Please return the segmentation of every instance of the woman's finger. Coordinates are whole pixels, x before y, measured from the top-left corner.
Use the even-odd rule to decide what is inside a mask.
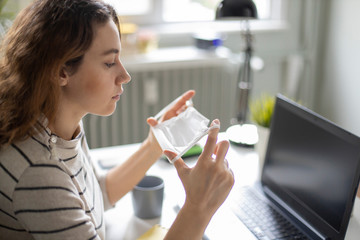
[[[190,91],[185,92],[175,104],[165,113],[162,119],[165,120],[169,119],[172,117],[176,116],[177,112],[182,109],[183,106],[185,106],[187,101],[189,100],[195,95],[195,91],[193,90],[188,90]]]
[[[228,151],[229,147],[229,141],[225,140],[220,142],[217,144],[216,163],[219,164],[223,164],[225,160],[225,157]]]
[[[181,96],[182,97],[178,100],[180,101],[177,101],[173,107],[174,110],[176,111],[182,108],[184,104],[185,106],[186,104],[186,102],[192,98],[195,94],[195,91],[194,90],[190,90],[186,92]]]
[[[188,106],[184,105],[179,109],[177,110],[176,115],[178,115],[183,112],[188,108],[186,107]]]
[[[200,157],[199,158],[199,162],[209,159],[210,159],[215,150],[217,140],[217,136],[219,131],[219,128],[214,128],[209,131],[209,132],[206,143],[204,147],[204,149]],[[220,125],[220,121],[217,119],[216,119],[212,122],[211,126],[218,125]]]
[[[225,169],[229,169],[229,164],[227,159],[224,159],[223,162]]]
[[[188,170],[189,168],[183,160],[184,159],[180,158],[174,162],[174,165],[177,171],[180,178],[181,180],[183,177],[184,171]],[[173,159],[177,156],[177,154],[173,152],[168,150],[164,150],[164,154],[166,155],[168,159],[172,160]]]
[[[150,126],[155,127],[158,123],[158,122],[155,118],[151,117],[150,116],[147,120],[147,122]]]

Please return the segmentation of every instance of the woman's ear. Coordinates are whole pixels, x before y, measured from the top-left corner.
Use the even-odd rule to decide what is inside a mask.
[[[69,75],[67,71],[65,66],[63,66],[60,71],[59,76],[59,85],[62,87],[67,85],[69,80]]]

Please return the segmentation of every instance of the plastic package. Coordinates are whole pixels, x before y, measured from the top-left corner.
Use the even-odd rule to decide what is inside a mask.
[[[170,150],[178,154],[174,159],[168,161],[173,164],[176,161],[192,147],[213,128],[220,128],[219,124],[208,127],[210,121],[196,110],[192,105],[191,99],[187,108],[187,109],[179,114],[179,115],[167,120],[160,123],[154,127],[152,127],[153,132],[158,142],[163,150]],[[176,99],[161,111],[155,117],[157,120],[170,108],[176,103],[178,99]]]

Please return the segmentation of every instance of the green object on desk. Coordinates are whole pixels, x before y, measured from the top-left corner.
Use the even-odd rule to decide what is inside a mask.
[[[195,145],[186,152],[182,157],[183,159],[192,157],[197,156],[201,154],[203,149],[200,145],[197,144]],[[163,155],[162,158],[163,159],[167,161],[168,161],[166,157],[166,156]]]
[[[203,149],[201,146],[196,144],[197,145],[195,145],[186,152],[182,157],[183,158],[191,157],[193,156],[197,156],[201,154]]]

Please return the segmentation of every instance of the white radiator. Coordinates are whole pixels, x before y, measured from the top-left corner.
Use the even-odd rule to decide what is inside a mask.
[[[113,115],[104,117],[89,115],[83,120],[89,146],[93,148],[140,142],[145,139],[149,131],[146,118],[154,115],[170,102],[187,90],[192,89],[196,90],[196,94],[193,100],[196,109],[209,119],[219,118],[221,122],[221,130],[224,131],[230,124],[230,119],[235,117],[236,76],[238,69],[238,63],[232,61],[231,54],[227,49],[223,48],[211,52],[189,47],[158,50],[146,55],[131,57],[124,57],[123,62],[126,68],[132,77],[132,81],[124,87],[124,91]]]

